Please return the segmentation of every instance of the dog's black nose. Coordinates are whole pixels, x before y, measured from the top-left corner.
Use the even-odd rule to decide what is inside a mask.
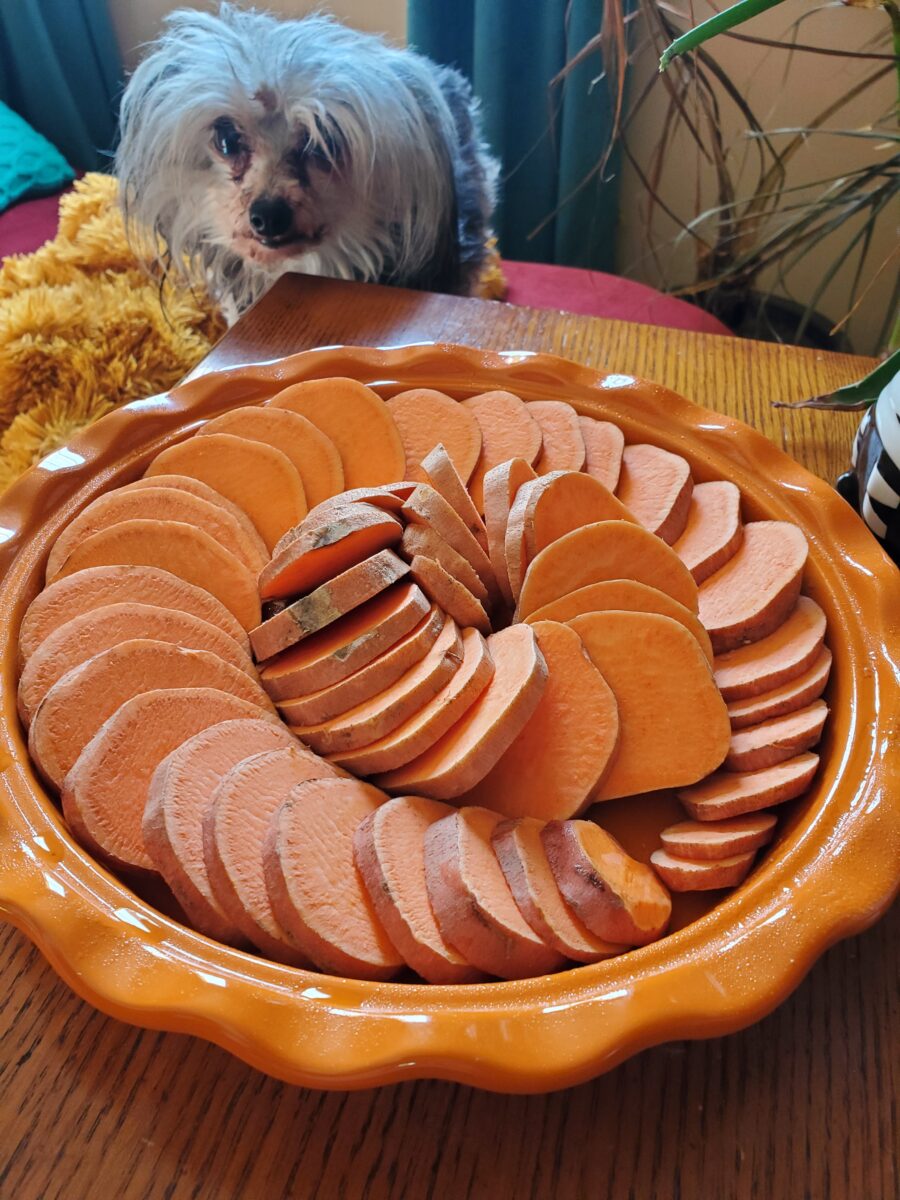
[[[287,201],[279,197],[272,198],[263,196],[253,200],[249,210],[249,221],[253,230],[262,237],[274,239],[282,236],[290,229],[293,218],[292,210]]]

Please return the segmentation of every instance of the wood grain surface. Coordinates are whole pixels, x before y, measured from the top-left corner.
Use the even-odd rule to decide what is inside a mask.
[[[786,1004],[756,1026],[728,1038],[651,1049],[591,1084],[546,1096],[504,1097],[445,1083],[419,1082],[353,1094],[308,1092],[264,1077],[217,1048],[183,1036],[138,1030],[107,1019],[73,996],[22,934],[7,926],[0,933],[0,1200],[278,1200],[287,1198],[551,1200],[896,1200],[900,1194],[897,1101],[900,1090],[900,908],[869,931],[828,951]],[[205,367],[264,359],[319,344],[391,345],[439,339],[489,347],[553,351],[586,363],[653,377],[702,404],[740,417],[759,428],[810,469],[830,480],[845,467],[857,417],[772,410],[771,398],[792,399],[846,383],[868,368],[865,360],[500,305],[290,277],[282,281],[218,346]]]

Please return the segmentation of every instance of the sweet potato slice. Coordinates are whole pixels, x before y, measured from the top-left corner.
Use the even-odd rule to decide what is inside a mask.
[[[581,472],[586,460],[586,450],[577,413],[569,404],[561,401],[532,401],[527,404],[528,413],[539,425],[542,437],[542,448],[535,465],[536,472],[540,476],[559,471]]]
[[[435,605],[413,630],[366,666],[342,680],[318,691],[280,701],[279,706],[283,718],[290,726],[314,725],[338,716],[361,704],[365,703],[394,684],[426,656],[436,641],[445,623],[445,614]]]
[[[442,443],[438,443],[421,462],[423,481],[429,483],[447,502],[462,520],[484,551],[488,553],[488,544],[485,524],[472,501],[462,476]]]
[[[383,550],[347,569],[250,630],[250,643],[257,660],[265,660],[323,629],[395,584],[409,571],[409,566],[390,550]]]
[[[91,567],[119,565],[153,567],[166,571],[210,593],[235,617],[245,630],[258,624],[260,608],[255,578],[241,562],[207,533],[193,525],[175,521],[131,519],[94,533],[74,548],[60,570],[57,580]]]
[[[258,684],[246,674],[207,651],[186,650],[166,643],[139,639],[121,643],[100,653],[66,673],[48,692],[35,712],[29,732],[29,750],[40,772],[58,788],[81,752],[103,723],[123,704],[137,694],[150,690],[204,687],[230,693],[255,708],[254,716],[267,713],[275,717],[270,702]]]
[[[267,890],[263,865],[264,847],[269,824],[294,787],[309,780],[334,777],[333,768],[290,738],[290,745],[259,752],[237,763],[217,781],[211,800],[204,810],[202,829],[204,860],[212,893],[233,924],[252,944],[274,960],[298,966],[309,966],[309,959],[296,947],[275,916]]]
[[[517,396],[505,391],[490,391],[464,400],[461,405],[477,419],[482,431],[482,450],[475,468],[468,482],[469,491],[474,505],[480,513],[484,512],[483,488],[485,476],[492,468],[513,458],[521,458],[533,465],[539,456],[542,445],[542,436],[540,427],[528,410],[528,406]]]
[[[828,706],[820,699],[805,708],[768,720],[733,733],[728,754],[724,764],[727,770],[742,772],[759,770],[790,758],[818,744],[828,713]]]
[[[425,834],[435,822],[452,813],[452,809],[438,802],[418,797],[399,797],[384,803],[361,822],[354,834],[355,861],[375,911],[390,940],[409,966],[428,982],[440,984],[456,984],[477,981],[482,974],[464,959],[442,936],[429,901],[425,873]]]
[[[729,747],[731,732],[725,705],[713,680],[708,663],[696,639],[680,623],[659,614],[617,611],[609,611],[578,616],[569,623],[582,640],[586,651],[610,687],[618,705],[620,736],[613,764],[593,797],[598,801],[670,787],[681,787],[705,777],[722,764]]]
[[[398,583],[270,661],[261,671],[261,681],[269,694],[275,701],[318,690],[336,683],[364,667],[410,632],[429,613],[430,603],[421,590],[413,583]]]
[[[348,503],[365,503],[394,514],[399,513],[403,504],[419,484],[414,481],[403,480],[379,485],[349,489],[321,503],[310,510],[302,524],[324,521],[335,507],[343,508]]]
[[[579,424],[585,446],[586,455],[583,470],[596,479],[611,491],[615,491],[618,484],[624,447],[624,433],[613,423],[579,415]]]
[[[714,666],[717,685],[727,701],[740,700],[759,696],[800,679],[820,657],[826,628],[826,618],[821,608],[810,597],[800,596],[793,611],[775,632],[756,642],[727,652],[716,657]]]
[[[267,407],[287,409],[306,418],[333,442],[341,458],[345,489],[374,486],[405,478],[406,457],[399,431],[385,402],[370,388],[348,377],[307,381],[289,386],[266,402]]]
[[[223,433],[217,433],[202,437],[193,437],[159,452],[145,472],[145,477],[175,473],[195,477],[211,486],[245,511],[270,551],[284,533],[302,520],[307,511],[307,503],[300,475],[287,456],[280,450],[261,442]]]
[[[373,555],[399,543],[403,530],[400,520],[390,514],[367,504],[350,503],[332,510],[326,522],[312,525],[305,521],[296,536],[291,538],[263,569],[259,577],[259,589],[262,600],[303,595]]]
[[[694,485],[685,529],[673,544],[673,549],[687,566],[698,585],[725,565],[737,551],[744,536],[740,513],[740,491],[732,482],[721,480]]]
[[[193,925],[202,934],[234,944],[241,942],[242,931],[215,898],[204,858],[203,821],[219,782],[236,764],[251,755],[297,743],[284,728],[268,720],[248,718],[223,721],[195,733],[161,760],[151,776],[141,826],[144,846],[157,871],[162,875]]]
[[[665,932],[671,913],[671,899],[648,866],[630,857],[612,835],[591,821],[571,821],[551,821],[542,829],[541,838],[554,878],[565,900],[583,923],[596,937],[620,945],[644,945],[657,939]]]
[[[393,769],[413,760],[434,745],[468,710],[487,686],[495,670],[484,639],[476,630],[469,628],[462,633],[463,659],[458,670],[439,692],[411,717],[385,736],[356,750],[335,753],[330,760],[358,775],[364,775]]]
[[[462,643],[459,630],[453,621],[448,619],[433,645],[423,658],[400,677],[396,682],[373,697],[327,721],[311,725],[290,725],[291,730],[317,753],[330,754],[358,748],[386,735],[407,720],[440,691],[460,666],[462,659]]]
[[[796,525],[778,521],[759,521],[746,524],[740,547],[728,562],[701,585],[698,595],[700,618],[710,634],[715,652],[719,654],[748,643],[756,642],[777,630],[794,608],[799,595],[808,549],[806,537]]]
[[[727,707],[732,728],[737,730],[799,710],[820,697],[827,684],[831,668],[832,654],[826,647],[822,647],[812,665],[802,675],[782,686],[756,696],[732,701]]]
[[[402,514],[408,522],[423,525],[434,530],[461,555],[466,558],[479,576],[493,599],[499,595],[489,558],[475,537],[466,526],[463,520],[440,494],[427,484],[420,484],[403,505]]]
[[[505,546],[505,552],[512,594],[518,598],[528,565],[539,552],[568,533],[585,525],[612,520],[635,521],[626,508],[601,484],[589,475],[570,472],[555,472],[525,484],[519,489],[509,515]]]
[[[258,542],[247,537],[240,525],[226,510],[183,491],[171,488],[149,489],[135,491],[115,491],[102,495],[79,514],[63,531],[50,551],[46,571],[47,583],[52,582],[75,547],[95,533],[129,519],[143,519],[177,521],[193,525],[207,533],[225,549],[229,551],[255,575],[267,562],[263,546],[261,554]]]
[[[172,474],[158,474],[138,479],[117,488],[118,493],[160,488],[173,489],[179,492],[185,492],[225,510],[240,526],[246,536],[255,548],[255,556],[265,562],[268,558],[268,550],[255,526],[243,509],[201,480],[188,476]]]
[[[511,508],[520,489],[529,482],[537,478],[534,468],[522,458],[514,458],[491,469],[485,476],[483,488],[485,523],[487,534],[489,556],[501,595],[509,606],[515,603],[509,576],[509,568],[506,557],[506,536]]]
[[[777,821],[775,814],[759,813],[708,823],[692,821],[678,823],[662,830],[660,837],[665,850],[681,859],[696,861],[719,860],[757,850],[772,841]]]
[[[527,817],[516,820],[502,821],[495,828],[492,835],[493,849],[521,914],[540,939],[567,958],[582,962],[596,962],[622,952],[628,947],[605,941],[592,934],[567,905],[555,881],[541,838],[544,821]]]
[[[115,868],[145,872],[155,871],[154,864],[145,847],[141,825],[153,772],[169,753],[201,730],[225,720],[258,717],[259,711],[253,704],[217,689],[202,687],[145,690],[119,705],[79,753],[62,786],[63,814],[79,843]]]
[[[681,859],[664,849],[652,852],[650,859],[653,868],[668,888],[675,892],[705,891],[736,887],[750,872],[756,853],[751,851],[716,860],[698,861]]]
[[[618,745],[619,719],[616,701],[607,683],[587,655],[579,636],[569,627],[549,620],[533,624],[537,645],[546,662],[548,677],[540,701],[528,722],[494,766],[459,802],[484,806],[507,817],[536,817],[544,819],[564,819],[582,812],[610,766]]]
[[[205,423],[197,432],[200,437],[216,433],[225,433],[261,442],[281,451],[289,458],[300,476],[308,508],[344,491],[344,479],[340,456],[333,442],[305,417],[286,409],[257,406],[249,406],[233,409]]]
[[[756,812],[796,798],[807,790],[815,774],[819,760],[817,754],[806,752],[774,766],[751,772],[739,773],[724,771],[717,772],[693,787],[679,790],[678,797],[692,818],[701,821],[715,821]]]
[[[67,672],[100,652],[126,641],[144,639],[166,642],[187,649],[209,651],[255,679],[255,671],[248,654],[231,638],[219,628],[186,613],[143,604],[121,603],[95,609],[73,619],[53,632],[30,658],[20,677],[18,692],[18,706],[21,719],[27,728],[37,707],[50,688]]]
[[[303,952],[322,970],[363,979],[384,980],[394,976],[404,964],[380,923],[354,862],[353,841],[356,829],[386,798],[373,787],[354,779],[321,779],[298,784],[272,820],[264,848],[263,859],[268,894],[277,920]]]
[[[379,785],[393,792],[414,792],[437,799],[451,799],[470,791],[491,769],[526,725],[539,703],[547,681],[547,667],[532,629],[524,625],[515,625],[490,636],[487,645],[494,667],[494,674],[475,702],[449,731],[426,751],[405,765],[378,777]]]
[[[402,557],[410,563],[415,557],[427,558],[438,564],[447,574],[467,588],[483,607],[489,603],[488,591],[468,560],[463,557],[433,529],[424,525],[411,524],[404,529],[399,551]]]
[[[470,807],[455,811],[430,825],[424,837],[425,876],[431,907],[442,935],[466,961],[487,974],[505,979],[527,978],[551,972],[562,966],[563,956],[539,937],[523,918],[516,904],[491,845],[491,836],[501,817],[483,808]]]
[[[473,627],[485,634],[490,632],[490,622],[482,604],[464,585],[454,578],[435,560],[418,555],[411,560],[410,569],[413,578],[423,591],[462,627]]]
[[[685,529],[690,508],[693,485],[689,464],[680,456],[650,444],[634,444],[625,447],[616,495],[643,526],[670,545],[679,538]]]
[[[617,610],[658,613],[678,621],[696,638],[709,662],[713,662],[712,642],[696,615],[665,592],[633,580],[604,580],[576,590],[542,607],[524,618],[529,625],[541,620],[566,622],[577,616],[596,611]]]
[[[388,399],[385,403],[398,429],[406,457],[406,477],[420,481],[425,478],[422,462],[439,442],[443,444],[448,455],[464,480],[468,480],[479,458],[482,442],[481,427],[470,412],[444,393],[429,388],[417,388],[402,392]]]
[[[634,579],[664,592],[693,612],[697,612],[697,588],[687,569],[670,548],[639,525],[619,520],[586,525],[565,535],[542,550],[529,565],[518,606],[519,619],[523,619],[543,606],[586,585],[612,579]]]

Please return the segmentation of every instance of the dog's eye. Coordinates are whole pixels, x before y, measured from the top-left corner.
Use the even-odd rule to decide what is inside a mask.
[[[238,129],[230,120],[222,119],[215,122],[213,129],[213,144],[218,153],[225,159],[235,158],[246,152],[247,148]]]

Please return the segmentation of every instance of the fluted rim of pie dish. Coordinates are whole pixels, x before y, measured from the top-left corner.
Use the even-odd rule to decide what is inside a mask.
[[[417,1078],[441,1078],[501,1091],[542,1091],[572,1085],[604,1072],[641,1049],[673,1039],[716,1036],[747,1026],[782,1002],[829,944],[869,927],[889,905],[900,883],[900,756],[894,750],[900,621],[897,571],[841,497],[751,428],[730,417],[697,407],[661,386],[620,374],[603,374],[555,356],[430,344],[384,349],[326,347],[264,364],[204,375],[164,395],[118,408],[30,471],[0,499],[0,614],[6,634],[0,682],[0,914],[22,929],[75,991],[105,1013],[139,1026],[194,1034],[218,1044],[254,1066],[290,1082],[320,1088],[360,1088]],[[74,843],[30,764],[15,705],[17,637],[24,609],[36,590],[49,547],[64,523],[95,494],[138,475],[152,455],[216,412],[257,400],[299,379],[345,374],[382,387],[436,387],[459,396],[501,387],[530,398],[564,398],[585,414],[617,421],[629,441],[648,440],[688,457],[696,479],[729,478],[739,485],[750,517],[795,520],[810,538],[806,591],[826,610],[834,666],[821,768],[805,803],[778,844],[745,883],[702,918],[658,942],[614,959],[524,981],[448,986],[364,982],[284,967],[213,942],[156,912]]]

